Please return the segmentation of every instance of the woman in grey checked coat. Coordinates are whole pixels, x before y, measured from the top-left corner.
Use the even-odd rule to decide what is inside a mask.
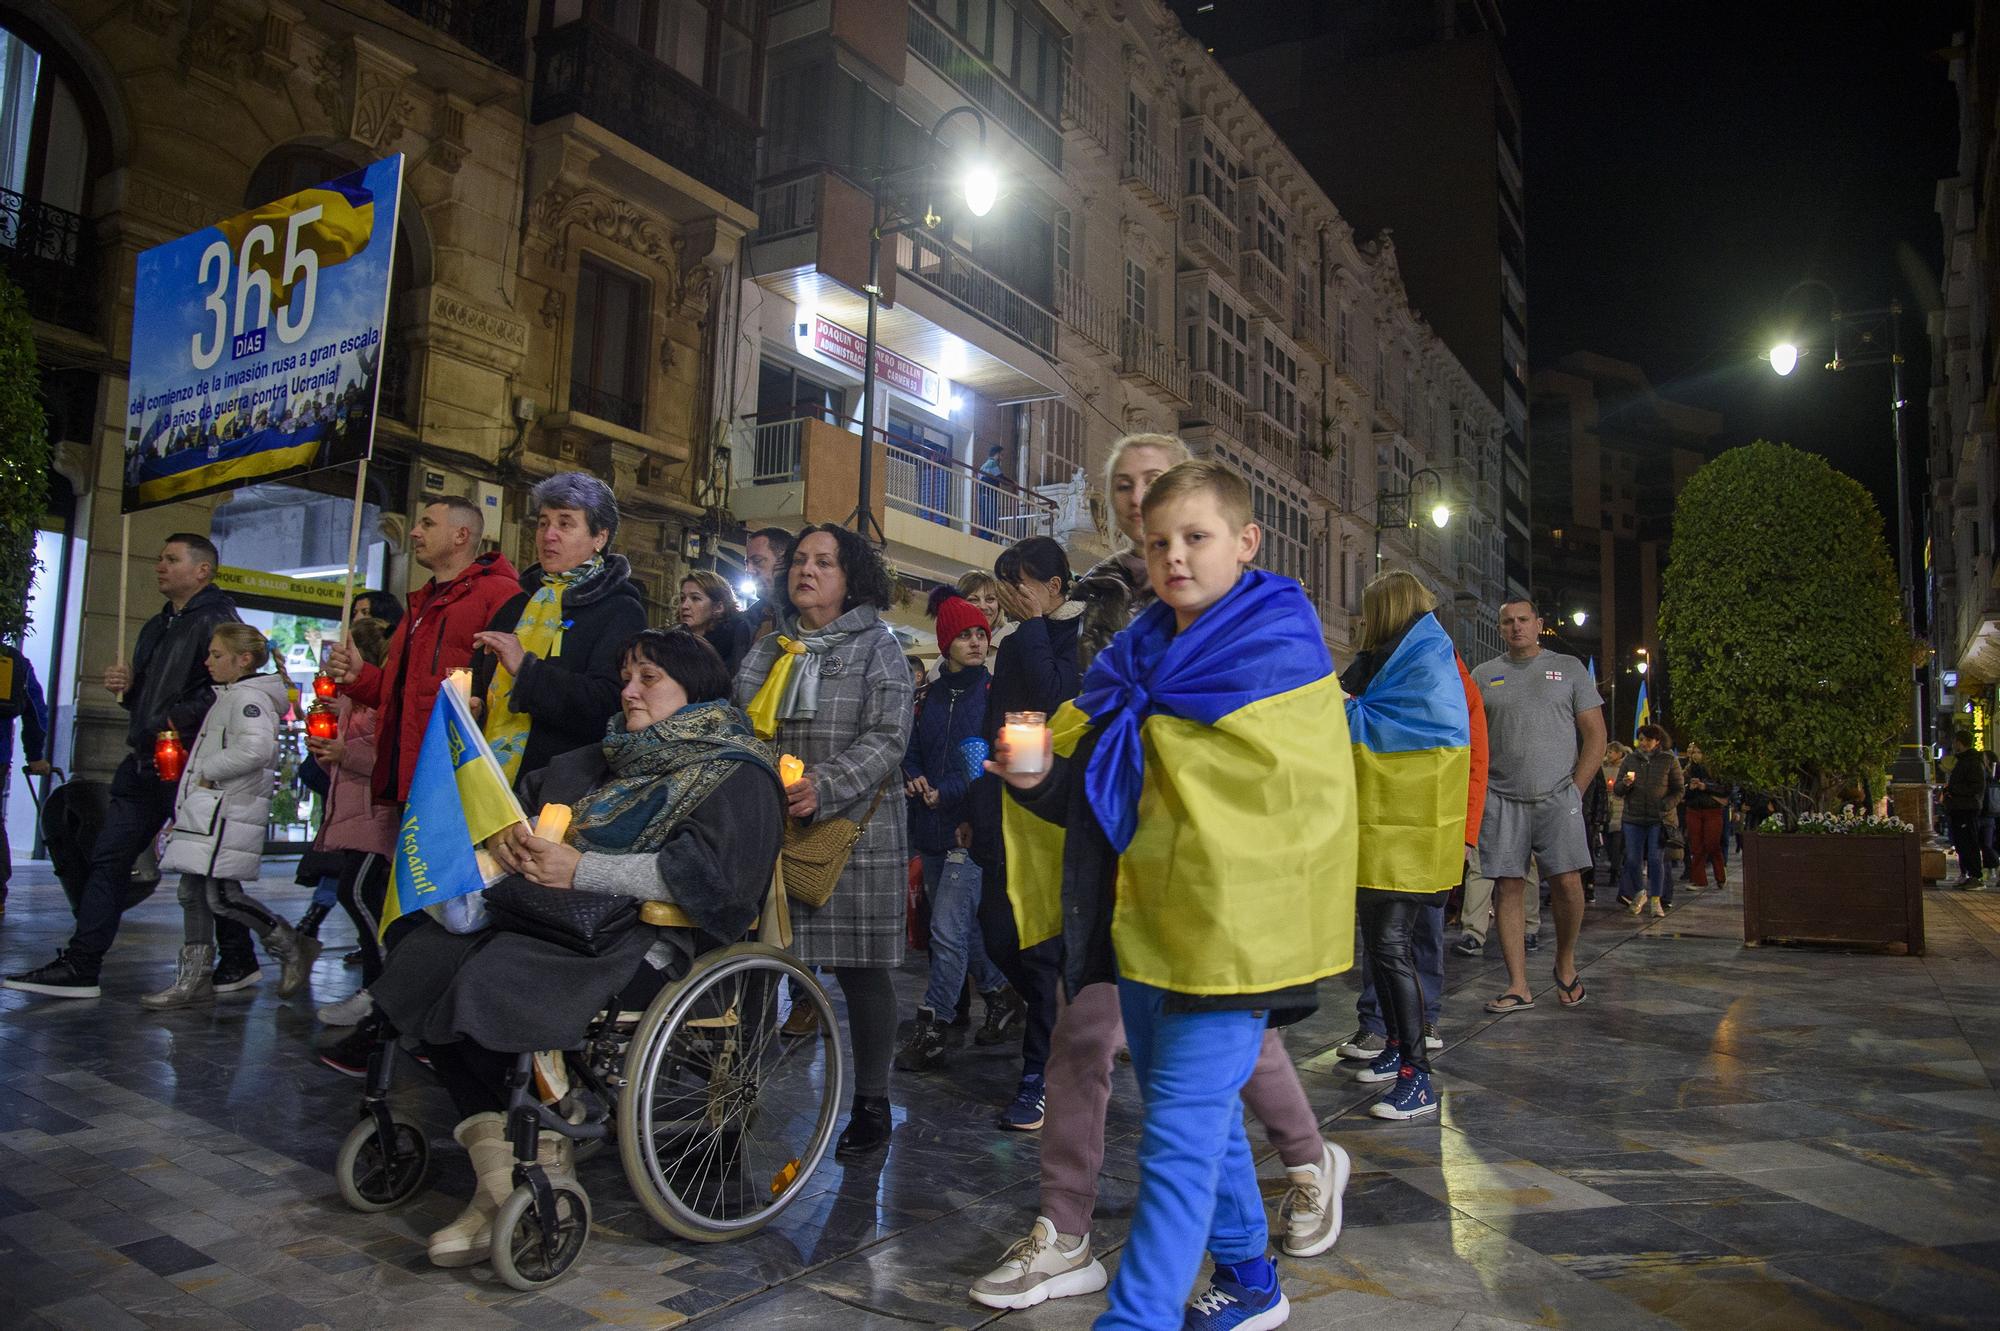
[[[837,1156],[853,1157],[885,1145],[891,1132],[888,1081],[897,1025],[891,972],[903,959],[909,854],[900,767],[913,717],[913,684],[900,646],[880,616],[893,598],[889,575],[877,551],[857,534],[831,524],[806,528],[795,544],[773,633],[759,640],[746,656],[735,682],[734,699],[764,731],[766,716],[775,717],[774,747],[806,764],[803,778],[787,789],[790,815],[811,823],[837,816],[868,820],[830,900],[818,910],[793,902],[794,953],[800,961],[831,970],[847,1002],[856,1090],[850,1119],[836,1146]],[[786,677],[774,677],[773,667],[789,642],[804,646]]]

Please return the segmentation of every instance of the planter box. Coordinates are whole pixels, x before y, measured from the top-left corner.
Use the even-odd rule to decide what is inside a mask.
[[[1887,947],[1920,956],[1924,949],[1920,839],[1915,832],[1898,836],[1792,835],[1751,832],[1745,839],[1743,878],[1745,942],[1752,945],[1767,941],[1795,941]]]

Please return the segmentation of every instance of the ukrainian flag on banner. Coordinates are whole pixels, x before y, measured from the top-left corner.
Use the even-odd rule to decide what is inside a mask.
[[[321,272],[356,255],[368,245],[374,226],[374,195],[363,183],[364,172],[358,172],[296,193],[217,223],[234,253],[241,254],[244,238],[259,225],[269,227],[277,242],[261,251],[249,267],[266,274],[270,280],[273,310],[289,304],[291,289],[283,271],[285,241],[293,217],[314,207],[321,209],[317,220],[299,227],[299,251],[311,250],[317,257]]]
[[[1340,687],[1312,608],[1295,582],[1253,569],[1193,626],[1174,636],[1170,608],[1155,604],[1097,659],[1077,702],[1066,704],[1050,722],[1056,754],[1071,755],[1094,728],[1102,732],[1090,765],[1094,772],[1121,724],[1102,725],[1080,705],[1119,695],[1147,698],[1135,735],[1142,765],[1129,841],[1119,859],[1112,937],[1122,976],[1183,994],[1253,993],[1296,986],[1352,967],[1357,828],[1352,759]],[[1063,830],[1003,799],[1009,891],[1024,947],[1061,933]],[[1149,651],[1122,649],[1148,636],[1171,640],[1151,667],[1141,663]]]
[[[1642,677],[1639,689],[1634,731],[1634,744],[1638,743],[1638,730],[1652,722],[1651,709],[1646,680]]]
[[[1361,828],[1357,886],[1384,890],[1430,894],[1456,884],[1463,874],[1471,742],[1469,712],[1451,641],[1433,615],[1425,614],[1413,625],[1360,694],[1346,701],[1347,727],[1352,738]]]
[[[438,693],[419,754],[392,859],[392,874],[380,925],[381,935],[402,915],[482,890],[486,883],[475,847],[497,831],[527,819],[457,689],[447,683]]]

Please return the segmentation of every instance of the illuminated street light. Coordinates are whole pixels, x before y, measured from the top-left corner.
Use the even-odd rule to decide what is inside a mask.
[[[1570,618],[1574,626],[1580,629],[1587,623],[1588,617],[1588,612],[1580,608],[1572,612]]]
[[[967,167],[962,182],[963,197],[971,214],[976,217],[983,217],[990,213],[997,201],[1000,189],[1000,180],[997,170],[989,161],[976,160]]]
[[[1648,668],[1649,662],[1642,660],[1636,664],[1636,669],[1639,674],[1644,675],[1648,672]]]
[[[1789,376],[1796,367],[1799,357],[1799,347],[1787,342],[1777,344],[1771,348],[1768,358],[1774,372],[1780,376]]]
[[[1451,509],[1447,503],[1440,502],[1431,509],[1431,519],[1436,527],[1440,529],[1447,527],[1451,516]]]

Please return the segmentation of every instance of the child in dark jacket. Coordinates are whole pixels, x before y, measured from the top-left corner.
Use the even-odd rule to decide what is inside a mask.
[[[971,783],[984,754],[990,677],[985,665],[989,639],[989,621],[975,606],[949,588],[939,588],[930,601],[943,667],[920,701],[903,764],[911,848],[922,863],[924,884],[931,903],[929,984],[910,1033],[896,1060],[899,1068],[920,1072],[940,1062],[948,1050],[947,1030],[968,974],[985,999],[985,1023],[974,1038],[981,1044],[996,1043],[1021,1021],[1022,1003],[988,955],[977,918],[982,892],[979,869],[971,861]]]

